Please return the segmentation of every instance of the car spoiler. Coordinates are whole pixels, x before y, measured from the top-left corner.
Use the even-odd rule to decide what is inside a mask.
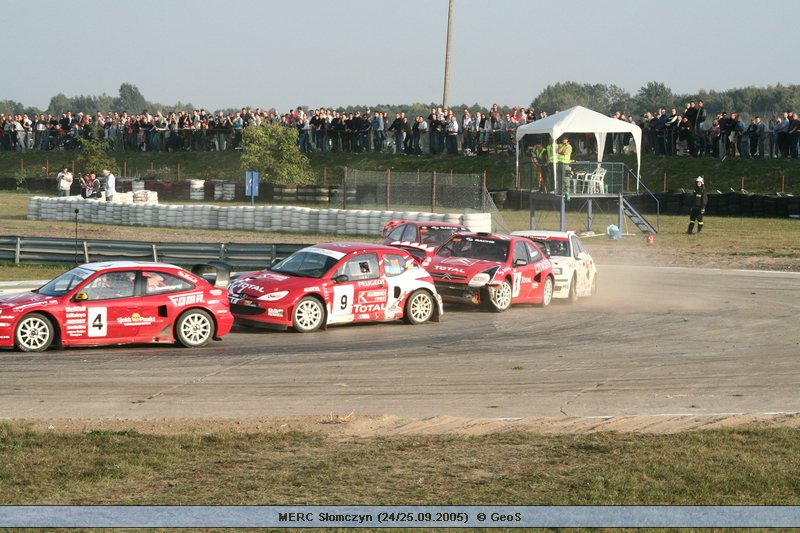
[[[226,263],[218,261],[208,261],[210,262],[195,264],[191,269],[192,273],[209,281],[216,288],[224,289],[228,287],[231,275],[231,267]],[[208,272],[209,268],[213,272]]]

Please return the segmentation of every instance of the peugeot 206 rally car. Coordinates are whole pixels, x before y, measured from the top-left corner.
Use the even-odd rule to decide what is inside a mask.
[[[525,236],[534,241],[548,256],[552,262],[555,279],[554,298],[565,298],[572,302],[576,301],[579,297],[586,297],[595,294],[597,290],[597,270],[596,265],[577,234],[572,231],[563,232],[557,231],[524,230],[512,232],[512,235]]]
[[[233,323],[226,292],[229,275],[226,264],[216,263],[208,265],[217,270],[215,286],[200,275],[203,265],[198,265],[198,275],[171,264],[121,261],[81,264],[33,291],[0,298],[0,347],[15,347],[23,351],[44,351],[54,343],[61,346],[90,346],[135,343],[178,343],[187,347],[202,347],[212,339],[219,339],[230,331]]]
[[[237,278],[229,287],[231,310],[238,322],[244,325],[270,325],[284,329],[292,327],[299,332],[309,332],[329,325],[356,322],[402,319],[413,325],[431,320],[437,321],[442,313],[442,303],[429,274],[405,250],[380,245],[361,243],[326,243],[308,247],[298,251],[267,269]]]
[[[434,280],[434,284],[444,300],[459,303],[485,304],[494,311],[501,312],[509,308],[512,303],[531,303],[548,306],[553,294],[554,282],[551,263],[533,241],[523,237],[483,233],[456,233],[438,249],[427,268]]]

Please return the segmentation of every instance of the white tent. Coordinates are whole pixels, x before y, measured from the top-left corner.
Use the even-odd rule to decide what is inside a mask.
[[[558,139],[565,133],[594,133],[598,148],[597,161],[601,162],[607,133],[631,133],[635,143],[637,162],[637,193],[639,188],[639,179],[641,163],[641,141],[642,131],[638,125],[609,117],[581,106],[576,106],[527,124],[518,128],[516,132],[516,167],[517,185],[519,189],[519,147],[521,139],[526,135],[533,134],[549,134],[552,138],[554,155],[556,149],[555,145]],[[556,172],[556,163],[553,162],[553,175],[555,180]]]

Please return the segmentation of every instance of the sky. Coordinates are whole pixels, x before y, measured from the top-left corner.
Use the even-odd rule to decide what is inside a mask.
[[[148,101],[169,105],[181,102],[212,110],[249,106],[286,111],[295,107],[436,103],[443,99],[448,0],[135,0],[16,1],[3,2],[5,54],[0,55],[0,98],[45,110],[54,95],[118,95],[121,83],[134,84]],[[562,82],[616,85],[634,94],[650,81],[662,82],[676,94],[743,87],[800,84],[800,70],[795,59],[799,47],[794,27],[800,18],[800,3],[795,0],[559,0],[454,0],[449,91],[449,104],[527,106],[547,86]]]

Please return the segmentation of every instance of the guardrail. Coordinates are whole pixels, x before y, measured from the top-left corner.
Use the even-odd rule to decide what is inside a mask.
[[[32,237],[0,236],[0,262],[19,264],[23,263],[44,264],[71,264],[115,260],[158,261],[183,265],[189,265],[206,261],[222,261],[236,268],[266,267],[274,260],[283,258],[308,245],[292,243],[269,244],[253,243],[157,243],[107,240],[84,240]]]

